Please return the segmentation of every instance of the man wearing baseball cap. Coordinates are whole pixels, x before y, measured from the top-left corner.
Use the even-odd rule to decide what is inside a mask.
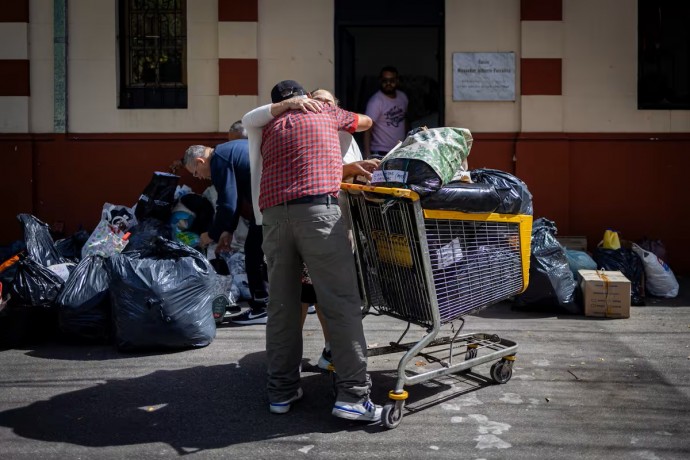
[[[249,135],[250,150],[260,144],[260,154],[251,162],[253,182],[258,182],[258,212],[263,221],[263,248],[267,258],[269,277],[269,300],[266,333],[269,408],[272,413],[283,414],[290,410],[291,404],[302,398],[299,369],[302,356],[300,277],[303,260],[309,269],[331,336],[331,353],[338,377],[336,402],[332,410],[332,415],[352,420],[379,421],[382,407],[372,403],[369,396],[371,384],[367,371],[366,345],[361,319],[361,307],[351,246],[347,236],[347,227],[340,210],[337,199],[343,172],[338,130],[363,131],[371,127],[371,118],[306,98],[307,93],[300,84],[292,80],[284,80],[275,85],[271,92],[272,104],[251,112],[242,118]],[[256,127],[264,125],[261,138],[257,139]],[[264,120],[255,112],[261,109],[264,113]]]

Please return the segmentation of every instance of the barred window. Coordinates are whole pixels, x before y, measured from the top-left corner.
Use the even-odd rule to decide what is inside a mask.
[[[119,0],[120,93],[119,98],[119,108],[125,109],[146,108],[187,108],[186,29],[186,0]]]
[[[687,26],[690,15],[690,2],[673,0],[638,0],[638,109],[644,109],[685,110],[690,109],[690,31]]]

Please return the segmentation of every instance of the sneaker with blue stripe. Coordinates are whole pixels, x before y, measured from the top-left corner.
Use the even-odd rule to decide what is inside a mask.
[[[336,401],[332,411],[332,415],[350,420],[377,422],[381,420],[382,406],[372,403],[370,399],[367,398],[366,400],[360,403],[352,403]]]
[[[303,390],[299,387],[295,395],[285,401],[281,402],[270,403],[269,408],[270,412],[276,414],[282,414],[287,413],[290,409],[293,402],[297,401],[302,398],[303,394]]]

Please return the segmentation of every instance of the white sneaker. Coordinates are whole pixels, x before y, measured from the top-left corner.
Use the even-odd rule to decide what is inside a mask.
[[[316,313],[316,310],[315,305],[309,305],[307,311],[308,314],[312,314]]]
[[[326,350],[326,348],[324,348],[320,357],[319,358],[317,365],[320,368],[324,370],[329,370],[331,365],[332,365],[332,359],[330,350]]]
[[[293,402],[300,400],[303,396],[303,390],[299,387],[295,395],[287,400],[282,402],[272,403],[269,404],[269,409],[271,413],[278,414],[283,414],[287,413],[290,409]]]
[[[367,399],[361,403],[351,403],[336,401],[332,411],[332,415],[349,420],[376,422],[381,420],[382,406],[373,404],[370,399]]]

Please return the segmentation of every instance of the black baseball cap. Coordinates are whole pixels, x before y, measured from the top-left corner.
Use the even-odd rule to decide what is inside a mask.
[[[275,85],[271,91],[271,98],[273,103],[277,103],[296,96],[302,96],[307,94],[304,88],[297,82],[293,80],[284,80]]]

